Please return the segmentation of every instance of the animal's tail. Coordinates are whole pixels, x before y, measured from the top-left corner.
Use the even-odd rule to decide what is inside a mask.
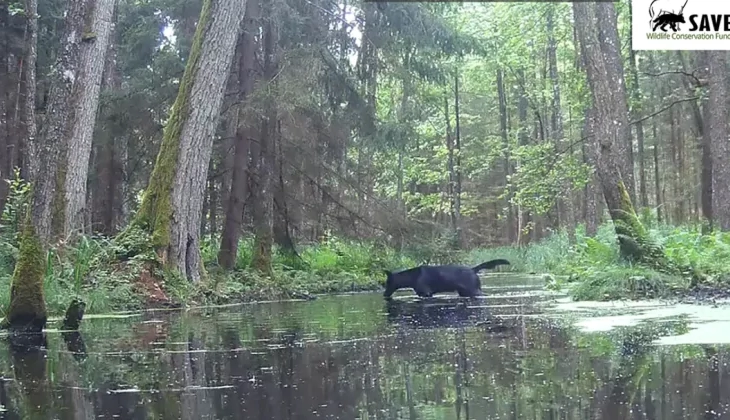
[[[654,4],[656,0],[654,0],[650,5],[649,9],[650,21],[650,25],[648,26],[652,27],[652,25],[654,18]]]
[[[510,265],[510,262],[504,259],[496,259],[494,260],[488,261],[478,265],[472,268],[473,272],[478,272],[484,269],[491,269],[497,266],[502,265]]]

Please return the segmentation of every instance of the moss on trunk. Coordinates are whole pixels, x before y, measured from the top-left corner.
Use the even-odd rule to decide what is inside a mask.
[[[43,286],[45,261],[42,245],[28,214],[25,221],[25,225],[21,234],[19,256],[12,279],[10,306],[1,327],[24,332],[40,332],[46,325],[47,317]]]
[[[152,244],[163,264],[167,264],[167,249],[170,244],[170,225],[172,214],[172,190],[179,157],[179,146],[184,124],[189,114],[189,98],[191,94],[206,29],[210,21],[211,15],[211,0],[204,0],[200,17],[189,57],[177,96],[172,108],[169,121],[164,130],[163,138],[149,184],[143,195],[141,206],[131,225],[142,228],[151,236]],[[120,235],[122,236],[129,234],[129,228]]]

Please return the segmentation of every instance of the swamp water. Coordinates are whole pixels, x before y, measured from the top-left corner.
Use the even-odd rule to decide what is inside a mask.
[[[474,302],[443,296],[430,303],[416,302],[409,290],[387,305],[380,293],[322,297],[314,301],[268,303],[178,311],[161,311],[84,319],[80,335],[48,331],[46,351],[12,350],[8,342],[0,342],[0,418],[9,419],[551,419],[684,419],[726,418],[730,396],[730,309],[655,303],[577,304],[542,289],[543,281],[536,277],[490,275],[483,280],[485,297]]]

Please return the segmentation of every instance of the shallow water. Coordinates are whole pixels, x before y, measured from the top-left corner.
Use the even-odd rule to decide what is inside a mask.
[[[486,297],[472,302],[445,296],[424,304],[408,293],[399,294],[394,302],[386,305],[379,293],[324,297],[314,301],[299,301],[200,309],[183,312],[161,311],[116,318],[90,317],[84,321],[80,336],[48,331],[47,351],[11,350],[8,342],[0,343],[0,400],[3,419],[504,419],[682,419],[724,418],[730,399],[730,345],[724,344],[729,317],[725,308],[671,307],[660,303],[577,305],[542,290],[542,279],[513,276],[491,277],[484,280]],[[687,344],[694,335],[698,344]]]

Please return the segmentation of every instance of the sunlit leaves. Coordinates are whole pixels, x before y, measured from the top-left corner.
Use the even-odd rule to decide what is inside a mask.
[[[555,203],[556,198],[560,196],[563,183],[567,180],[574,189],[583,188],[589,179],[591,168],[577,160],[573,155],[561,154],[556,155],[554,145],[547,142],[533,146],[524,146],[516,148],[513,152],[514,158],[521,163],[517,168],[516,173],[510,178],[510,183],[514,188],[515,193],[512,201],[516,204],[531,210],[538,214],[545,214]]]

